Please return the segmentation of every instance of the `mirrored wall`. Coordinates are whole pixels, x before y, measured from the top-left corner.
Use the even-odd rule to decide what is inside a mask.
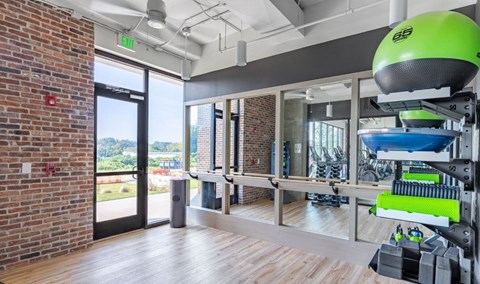
[[[216,134],[215,130],[218,126],[217,124],[219,120],[216,116],[217,110],[222,110],[222,103],[207,104],[189,107],[190,117],[190,171],[194,174],[214,172],[218,164],[218,157],[223,154],[216,152],[222,149],[221,133]],[[190,206],[213,210],[221,210],[222,204],[222,185],[216,183],[205,181],[200,181],[193,179],[190,183]]]
[[[360,80],[360,111],[359,130],[372,129],[383,129],[399,127],[401,126],[398,118],[398,114],[394,113],[387,113],[377,109],[372,105],[372,101],[376,103],[378,95],[381,93],[373,79]],[[363,143],[362,139],[359,139],[358,151],[358,177],[359,183],[378,184],[389,186],[396,177],[396,171],[398,163],[394,161],[382,160],[377,159],[377,154],[370,149]]]
[[[275,118],[276,112],[275,107],[276,99],[275,95],[268,94],[236,100],[232,101],[232,117],[238,125],[236,136],[232,134],[232,141],[238,141],[238,144],[232,143],[231,147],[232,151],[231,156],[231,161],[234,156],[235,147],[237,147],[237,165],[232,167],[232,171],[236,176],[241,175],[247,177],[260,178],[265,179],[269,177],[273,177],[274,167],[273,159],[274,155],[275,127]],[[274,193],[272,188],[257,187],[244,185],[235,185],[233,189],[237,192],[238,202],[231,205],[230,214],[263,222],[273,223],[274,217]]]
[[[327,180],[339,182],[348,178],[348,173],[349,126],[352,90],[352,80],[343,80],[331,83],[312,85],[307,87],[285,91],[284,96],[284,147],[286,154],[284,158],[284,176],[289,179],[306,181],[311,183],[323,182]],[[286,225],[321,234],[343,238],[348,238],[349,216],[349,197],[330,194],[321,194],[309,192],[304,192],[284,191],[283,222]]]
[[[405,162],[379,160],[375,152],[367,148],[357,134],[353,137],[351,131],[358,126],[358,130],[402,127],[397,113],[386,113],[374,107],[380,92],[369,72],[364,73],[290,85],[283,90],[268,94],[229,96],[223,101],[231,104],[230,139],[223,137],[223,104],[217,103],[188,107],[191,115],[191,156],[190,171],[214,173],[207,179],[216,179],[216,183],[192,181],[192,206],[219,211],[221,207],[222,184],[228,182],[223,177],[223,141],[230,142],[230,172],[228,176],[232,178],[230,208],[227,214],[260,222],[279,225],[298,230],[343,239],[355,238],[355,240],[372,243],[388,243],[397,230],[421,231],[425,237],[432,236],[432,232],[420,224],[377,217],[369,211],[376,204],[375,195],[390,190],[393,180],[399,180],[409,167],[424,166]],[[283,139],[279,148],[283,149],[280,159],[282,170],[275,176],[276,129],[282,129]],[[275,183],[279,184],[284,200],[280,206],[275,207]],[[277,106],[281,106],[282,116],[276,117]],[[333,190],[336,186],[341,189],[338,195]],[[353,107],[358,100],[358,114]],[[359,118],[352,122],[352,116],[357,114]],[[358,187],[355,182],[354,176],[358,176]],[[275,178],[269,183],[267,178]],[[354,215],[358,220],[351,220]],[[354,151],[354,157],[349,156]]]

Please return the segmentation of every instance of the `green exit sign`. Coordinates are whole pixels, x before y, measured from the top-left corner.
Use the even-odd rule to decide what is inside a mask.
[[[117,44],[118,46],[134,52],[135,50],[135,40],[132,38],[122,34],[119,34],[118,36],[118,40]]]

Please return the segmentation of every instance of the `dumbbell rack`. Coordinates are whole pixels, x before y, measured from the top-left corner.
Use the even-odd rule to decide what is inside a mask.
[[[447,227],[443,227],[425,224],[424,225],[463,250],[463,258],[460,264],[462,283],[471,283],[471,279],[473,268],[474,246],[476,242],[476,236],[473,224],[473,200],[478,184],[478,168],[477,157],[474,157],[474,145],[478,147],[479,143],[479,135],[473,135],[479,131],[480,121],[476,94],[469,92],[459,92],[452,95],[449,88],[444,88],[439,90],[434,89],[411,92],[405,92],[386,95],[379,95],[377,102],[371,100],[371,104],[376,108],[388,112],[396,112],[410,110],[426,110],[459,123],[460,127],[460,141],[457,153],[443,151],[439,153],[433,152],[414,152],[392,151],[388,152],[378,151],[376,158],[386,160],[400,160],[420,161],[454,178],[459,182],[460,190],[460,222],[451,224]],[[413,219],[402,219],[406,221],[417,221]]]

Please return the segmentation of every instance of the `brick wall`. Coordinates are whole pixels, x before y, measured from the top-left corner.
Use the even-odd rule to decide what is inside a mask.
[[[93,25],[85,21],[74,19],[67,14],[30,0],[1,0],[0,5],[0,158],[2,165],[0,172],[0,271],[13,267],[65,254],[88,246],[92,243],[93,181],[93,137],[94,133],[93,100],[93,74],[94,48]],[[43,170],[46,162],[56,163],[59,169],[55,175],[47,176]],[[54,95],[58,100],[58,107],[46,107],[44,101],[46,95]],[[21,174],[22,163],[32,163],[32,174]]]
[[[211,121],[211,105],[210,104],[206,105],[201,105],[197,107],[197,171],[201,172],[205,172],[210,169],[210,145],[211,141],[210,137]]]
[[[241,105],[240,122],[240,165],[241,171],[248,173],[271,174],[271,153],[272,143],[275,139],[275,95],[266,96],[244,99]],[[246,204],[261,199],[271,199],[273,191],[269,189],[245,186],[241,186],[239,190],[239,204]]]

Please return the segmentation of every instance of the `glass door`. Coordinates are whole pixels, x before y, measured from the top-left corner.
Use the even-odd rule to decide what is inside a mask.
[[[177,80],[173,80],[159,74],[153,72],[149,72],[148,119],[148,165],[147,226],[160,225],[168,222],[170,217],[170,180],[173,178],[182,178],[182,172],[183,107],[183,83]]]
[[[108,87],[97,83],[95,87],[96,109],[95,141],[96,145],[95,184],[94,238],[99,239],[142,228],[145,224],[145,215],[146,177],[145,173],[146,165],[145,132],[144,119],[145,109],[143,93],[117,88]]]

